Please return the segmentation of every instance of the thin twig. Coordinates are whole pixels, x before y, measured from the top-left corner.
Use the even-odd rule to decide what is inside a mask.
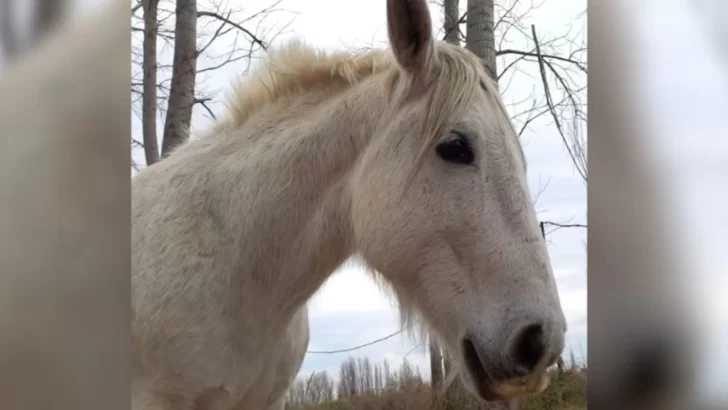
[[[463,33],[459,30],[460,25],[464,23],[466,19],[468,13],[467,9],[463,14],[453,25],[450,29],[450,30],[446,31],[445,35],[443,38],[443,40],[447,38],[447,37],[451,32],[453,30],[457,29],[461,35],[461,38]]]
[[[225,15],[225,20],[222,20],[222,23],[215,32],[207,43],[203,46],[199,48],[197,52],[198,56],[203,54],[213,43],[220,35],[222,30],[225,26],[231,14],[230,10],[227,15],[226,17]],[[198,14],[199,16],[199,11]]]
[[[552,59],[570,63],[574,65],[578,68],[585,73],[588,73],[587,67],[584,66],[582,62],[566,57],[542,53],[539,58]],[[536,52],[528,52],[519,50],[509,49],[504,49],[496,51],[496,56],[511,55],[518,55],[522,57],[538,57],[540,50]],[[537,41],[537,48],[539,47]],[[532,26],[532,28],[536,26]]]
[[[263,40],[259,39],[256,35],[239,24],[234,22],[223,16],[219,14],[214,12],[204,11],[198,11],[198,17],[210,17],[215,18],[228,24],[238,29],[246,34],[255,43],[259,45],[262,49],[267,49],[267,44]]]
[[[210,98],[198,98],[200,99],[195,99],[194,103],[196,104],[200,104],[208,113],[211,116],[213,120],[216,120],[217,118],[213,111],[212,111],[206,103],[212,99]]]
[[[548,106],[554,120],[557,129],[567,151],[577,171],[583,179],[585,181],[587,181],[587,176],[579,166],[577,166],[578,162],[565,136],[557,113],[556,112],[552,99],[550,91],[543,57],[540,51],[540,47],[536,33],[535,25],[531,25],[532,33],[536,48],[536,56],[537,56],[545,94]]]
[[[560,228],[587,228],[589,227],[585,224],[573,223],[575,224],[565,224],[548,221],[544,221],[541,223],[545,225],[554,226]]]

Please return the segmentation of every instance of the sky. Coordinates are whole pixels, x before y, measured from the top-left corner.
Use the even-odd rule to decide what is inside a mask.
[[[714,262],[721,260],[716,238],[728,227],[711,216],[724,213],[728,190],[710,189],[725,183],[728,174],[724,165],[728,149],[725,133],[726,92],[727,85],[705,37],[700,37],[700,27],[682,1],[663,1],[658,8],[643,4],[635,8],[635,17],[640,19],[640,47],[652,75],[646,76],[643,85],[646,91],[660,97],[652,107],[654,117],[673,137],[651,142],[660,153],[666,168],[683,170],[666,174],[682,192],[673,198],[692,230],[692,239],[714,264],[698,267],[707,285],[699,289],[705,297],[705,311],[706,347],[711,353],[705,367],[706,384],[715,392],[728,384],[728,353],[719,347],[720,340],[728,340],[728,334],[719,329],[728,329],[728,307],[718,289],[725,289],[727,268]],[[385,297],[354,261],[340,268],[310,302],[311,339],[309,349],[316,351],[346,349],[398,331],[398,316],[394,302]],[[277,8],[283,10],[261,23],[261,27],[288,25],[276,42],[302,37],[309,43],[325,49],[353,48],[367,46],[386,46],[386,21],[383,1],[343,0],[284,1]],[[547,116],[533,123],[521,138],[528,164],[529,183],[533,194],[539,193],[536,205],[539,219],[565,223],[586,223],[586,185],[574,169],[555,129]],[[548,248],[562,303],[568,321],[567,350],[583,361],[587,353],[587,316],[586,229],[576,228],[553,231],[548,236]],[[356,351],[338,354],[308,354],[300,374],[326,370],[336,375],[341,362],[351,355],[357,357],[367,356],[374,362],[385,360],[396,365],[406,356],[427,377],[429,373],[429,363],[424,346],[406,337],[398,336]],[[529,13],[523,21],[527,28],[534,23],[542,39],[557,37],[572,29],[572,35],[585,31],[585,0],[551,0]],[[508,107],[512,113],[521,112],[530,102],[530,94],[542,95],[540,79],[532,62],[522,62],[511,79],[508,75],[500,82],[506,104],[523,101]],[[205,90],[218,91],[210,106],[218,114],[222,112],[224,92],[235,78],[245,74],[247,64],[241,61],[200,78]],[[193,115],[193,132],[202,131],[212,123],[210,117],[198,106]],[[261,0],[228,0],[230,5],[245,4],[244,14],[250,14],[270,2]],[[526,49],[523,37],[517,33],[508,36],[512,41],[501,48]],[[133,114],[132,120],[135,138],[141,139],[140,122]],[[160,47],[160,56],[170,62],[171,48]],[[431,7],[437,27],[443,19],[437,7]],[[222,52],[230,45],[222,42],[210,48]],[[141,150],[135,150],[132,157],[143,163]],[[576,82],[584,86],[587,80],[575,73]],[[685,146],[683,138],[691,138],[695,143]],[[201,58],[198,68],[212,63]],[[499,59],[499,68],[511,60]],[[561,47],[560,52],[568,55],[568,49]]]

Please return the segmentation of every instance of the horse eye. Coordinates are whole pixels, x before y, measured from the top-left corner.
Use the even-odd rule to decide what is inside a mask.
[[[475,156],[471,147],[466,138],[460,134],[456,133],[452,133],[450,137],[436,146],[436,152],[443,160],[454,163],[467,165],[473,163]]]

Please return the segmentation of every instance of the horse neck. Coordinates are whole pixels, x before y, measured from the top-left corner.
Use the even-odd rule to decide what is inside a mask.
[[[320,287],[331,274],[354,253],[356,247],[351,222],[351,176],[361,154],[368,145],[387,108],[386,93],[374,78],[335,95],[302,97],[270,108],[236,132],[255,136],[247,143],[252,161],[244,168],[250,175],[243,180],[256,192],[245,192],[246,212],[240,214],[245,230],[242,246],[247,255],[243,275],[250,275],[244,286],[255,291],[247,296],[254,300],[256,311],[267,310],[276,315],[292,316]],[[269,316],[271,322],[278,322],[278,316]]]

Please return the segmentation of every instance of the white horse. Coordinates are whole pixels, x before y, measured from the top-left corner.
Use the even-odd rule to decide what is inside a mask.
[[[132,291],[133,409],[283,409],[286,390],[299,370],[309,341],[306,302],[339,266],[356,254],[398,295],[404,321],[421,318],[438,337],[458,363],[466,387],[485,400],[504,400],[546,388],[546,368],[555,362],[564,348],[565,321],[543,238],[540,233],[526,179],[524,157],[497,90],[474,55],[461,48],[433,41],[430,13],[425,0],[387,0],[387,15],[391,52],[326,53],[295,43],[268,56],[267,63],[235,89],[228,118],[219,122],[208,135],[178,148],[171,156],[139,173],[132,184]]]

